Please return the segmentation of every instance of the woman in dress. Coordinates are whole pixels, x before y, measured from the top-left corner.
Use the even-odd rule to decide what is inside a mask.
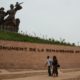
[[[59,66],[58,61],[56,57],[57,56],[53,56],[53,60],[52,64],[53,68],[52,75],[55,77],[59,76],[58,75],[58,68]]]

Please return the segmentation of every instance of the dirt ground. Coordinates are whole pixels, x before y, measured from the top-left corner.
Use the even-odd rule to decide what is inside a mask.
[[[59,72],[59,76],[57,77],[52,77],[54,76],[49,77],[47,74],[47,70],[24,70],[26,69],[22,70],[17,69],[19,70],[10,70],[0,69],[0,80],[80,80],[80,69],[60,69]]]

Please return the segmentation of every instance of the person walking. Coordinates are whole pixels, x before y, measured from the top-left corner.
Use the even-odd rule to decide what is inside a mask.
[[[58,61],[56,57],[57,56],[53,56],[53,60],[52,65],[53,67],[52,74],[54,77],[58,77],[58,69],[60,66],[58,63]]]
[[[51,76],[51,72],[52,60],[49,56],[47,56],[47,60],[46,65],[48,65],[48,75]]]

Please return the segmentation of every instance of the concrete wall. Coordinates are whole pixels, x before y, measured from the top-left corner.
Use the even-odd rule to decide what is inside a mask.
[[[51,57],[53,57],[55,55],[57,56],[59,63],[61,66],[61,68],[80,68],[80,47],[63,46],[59,45],[42,44],[32,43],[25,42],[9,41],[4,41],[0,40],[0,68],[20,68],[35,69],[42,69],[46,68],[44,66],[46,61],[46,57],[49,55]]]

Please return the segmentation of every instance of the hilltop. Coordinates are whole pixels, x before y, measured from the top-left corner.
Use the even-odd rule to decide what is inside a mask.
[[[73,44],[64,42],[65,41],[60,41],[53,39],[44,39],[39,37],[35,37],[28,35],[22,35],[24,34],[10,32],[0,31],[0,40],[4,40],[15,41],[27,42],[38,43],[51,44],[64,45],[75,46],[74,42]]]

